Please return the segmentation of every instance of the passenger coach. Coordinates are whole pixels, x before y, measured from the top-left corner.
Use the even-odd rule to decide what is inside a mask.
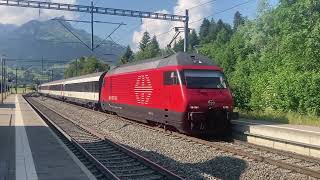
[[[45,95],[49,95],[55,98],[85,106],[92,108],[98,108],[99,106],[100,89],[102,81],[103,75],[106,73],[96,73],[62,80],[60,80],[51,82],[39,85],[39,92]]]

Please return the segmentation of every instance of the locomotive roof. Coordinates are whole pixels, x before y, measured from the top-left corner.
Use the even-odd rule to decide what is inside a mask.
[[[213,60],[198,54],[192,54],[181,52],[165,57],[155,58],[135,62],[126,64],[113,69],[106,74],[116,74],[142,70],[151,69],[169,66],[187,65],[200,66],[211,66],[216,65]]]
[[[40,85],[43,86],[50,85],[54,85],[61,84],[68,81],[73,81],[78,80],[91,78],[99,76],[99,77],[105,72],[97,72],[99,73],[95,73],[79,76],[70,78],[59,80],[46,83]]]

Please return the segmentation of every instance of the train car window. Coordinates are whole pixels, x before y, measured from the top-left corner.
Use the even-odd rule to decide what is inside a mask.
[[[64,89],[65,87],[65,91],[70,91],[69,88],[69,84],[65,84]]]
[[[93,92],[99,92],[99,81],[95,81],[94,84],[95,91]]]
[[[65,91],[69,91],[84,92],[99,92],[99,83],[98,81],[94,81],[92,82],[86,82],[80,83],[66,84],[65,87]]]
[[[164,85],[178,85],[179,83],[179,79],[176,71],[167,71],[165,72],[164,73]]]
[[[184,75],[186,82],[186,84],[187,88],[192,89],[223,89],[227,88],[227,85],[225,77],[223,73],[218,71],[210,70],[184,70]]]
[[[89,82],[87,83],[88,85],[88,92],[94,92],[94,87],[93,86],[94,82]]]
[[[90,90],[90,84],[87,82],[83,83],[78,84],[78,86],[82,87],[82,92],[89,92]]]
[[[49,88],[50,90],[59,91],[61,90],[62,85],[53,85],[49,86]]]

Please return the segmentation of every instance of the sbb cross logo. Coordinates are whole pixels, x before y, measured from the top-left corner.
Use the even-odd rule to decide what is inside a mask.
[[[134,91],[136,98],[137,103],[140,104],[145,104],[143,105],[149,104],[153,91],[152,84],[149,75],[141,75],[137,77],[135,85]]]

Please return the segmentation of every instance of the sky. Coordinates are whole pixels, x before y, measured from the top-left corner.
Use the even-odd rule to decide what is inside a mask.
[[[221,19],[226,22],[232,24],[234,14],[237,10],[243,15],[248,17],[250,19],[254,19],[257,14],[257,8],[259,0],[181,0],[93,0],[95,6],[135,10],[157,12],[184,15],[185,9],[190,9],[190,27],[198,30],[204,17],[209,19],[213,18],[216,20]],[[148,31],[152,36],[156,35],[161,47],[166,46],[170,41],[174,35],[173,27],[178,26],[183,26],[183,23],[179,22],[172,22],[160,20],[141,19],[137,18],[112,16],[108,15],[94,15],[95,20],[122,23],[127,24],[122,26],[111,36],[114,41],[124,46],[130,45],[135,51],[138,49],[138,43],[141,39],[143,32]],[[34,19],[39,20],[47,20],[56,17],[65,16],[66,19],[90,20],[90,14],[60,11],[50,10],[40,10],[34,9],[0,6],[0,23],[5,24],[13,24],[20,25]],[[94,27],[94,34],[103,38],[105,37],[117,27],[117,25],[103,24],[96,23]],[[41,0],[44,1],[58,2],[72,4],[90,5],[91,1],[89,0]],[[91,33],[90,24],[82,23],[72,23],[74,27],[84,29]],[[278,0],[270,0],[271,5],[275,5]]]

